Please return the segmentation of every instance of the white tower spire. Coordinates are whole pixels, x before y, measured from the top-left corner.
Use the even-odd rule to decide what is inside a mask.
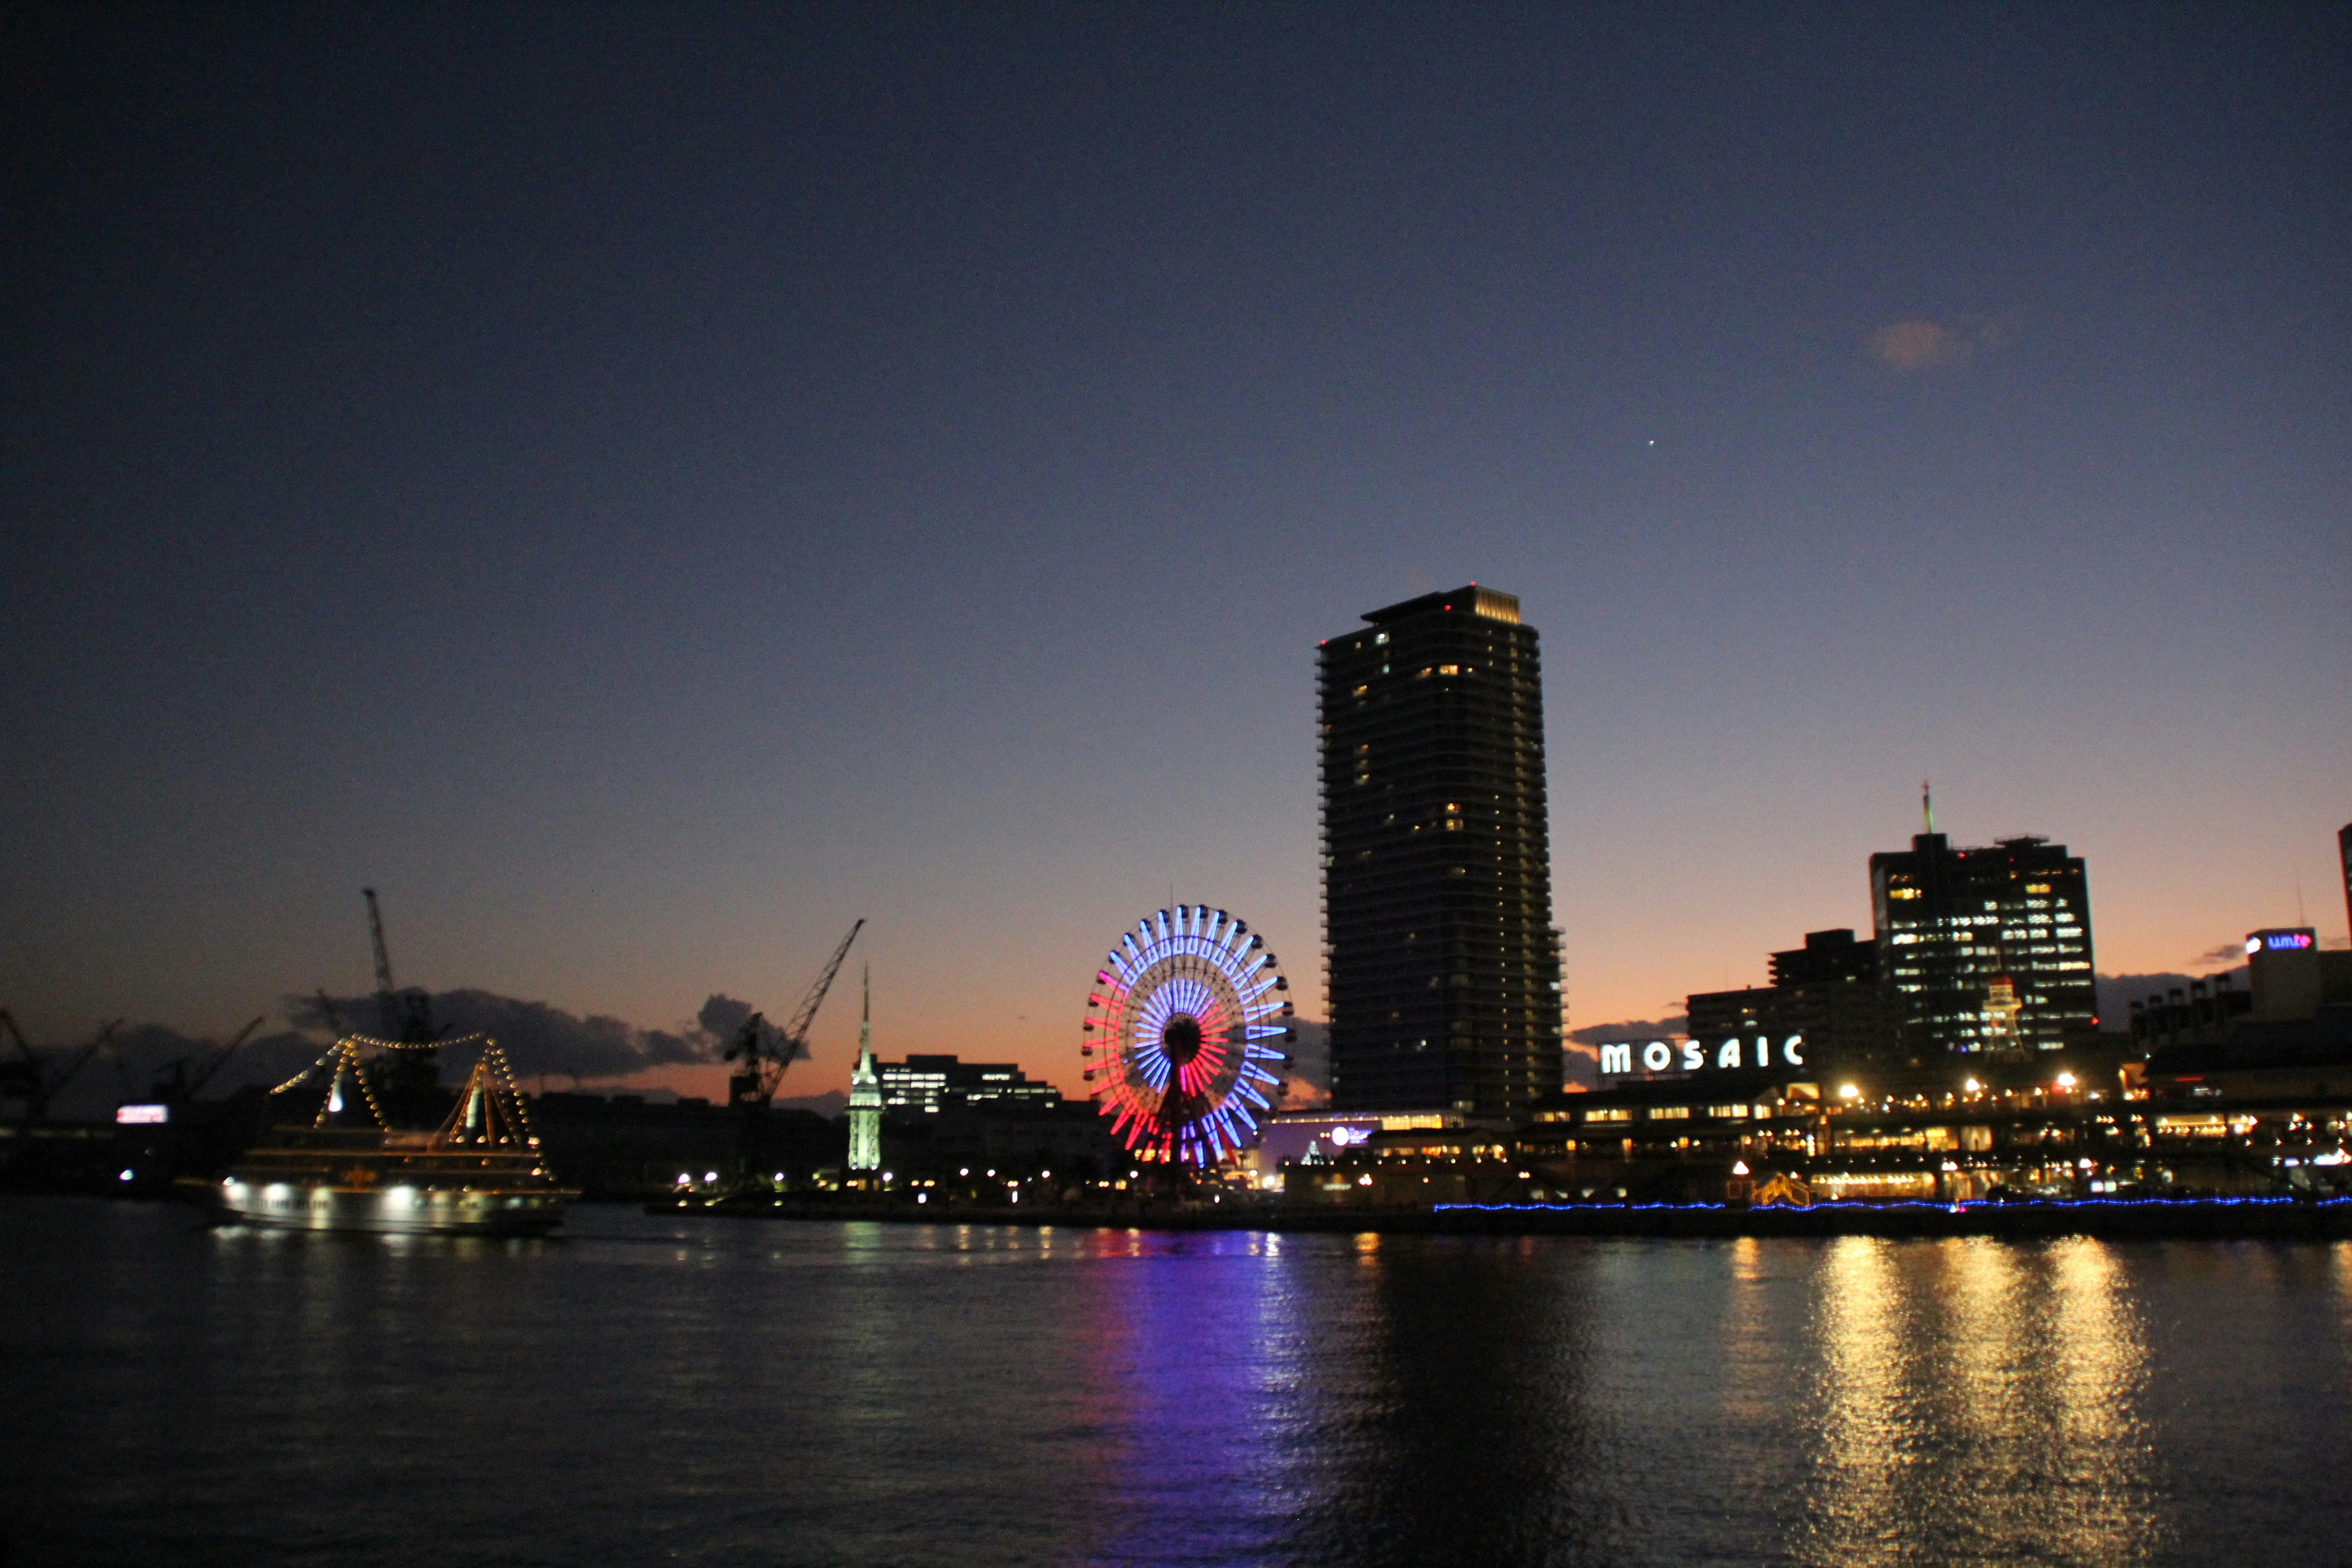
[[[870,963],[862,967],[861,985],[863,999],[858,1056],[852,1076],[848,1104],[849,1139],[847,1167],[853,1180],[879,1169],[881,1164],[880,1123],[883,1098],[877,1068],[871,1047],[870,989]]]

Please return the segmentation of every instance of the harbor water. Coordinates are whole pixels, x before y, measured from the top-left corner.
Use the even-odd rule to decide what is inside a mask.
[[[2352,1243],[1361,1237],[673,1219],[587,1206],[548,1240],[439,1239],[212,1230],[176,1206],[24,1198],[0,1201],[0,1521],[7,1564],[1423,1564],[2334,1563],[2352,1561]]]

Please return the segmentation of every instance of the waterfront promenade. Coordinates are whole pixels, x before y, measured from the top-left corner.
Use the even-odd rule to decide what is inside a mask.
[[[1402,1208],[1147,1201],[1092,1205],[942,1204],[787,1199],[712,1204],[650,1203],[648,1214],[690,1212],[748,1219],[991,1225],[1180,1231],[1252,1231],[1336,1234],[1721,1237],[1885,1237],[2032,1238],[2080,1236],[2111,1238],[2352,1239],[2352,1199],[2231,1198],[2084,1200],[1947,1205],[1829,1203],[1806,1207],[1692,1205],[1451,1205]]]

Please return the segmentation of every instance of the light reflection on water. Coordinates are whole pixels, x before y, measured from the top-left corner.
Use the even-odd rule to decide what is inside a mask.
[[[1865,1564],[1916,1560],[1922,1541],[1967,1560],[2116,1563],[2146,1561],[2158,1545],[2147,1446],[2136,1413],[2147,1356],[2129,1288],[2110,1245],[2077,1238],[2031,1248],[1975,1240],[1914,1245],[1856,1237],[1826,1244],[1816,1280],[1816,1400],[1823,1436],[1820,1462],[1809,1488],[1814,1536],[1802,1555],[1824,1563]]]
[[[203,1232],[173,1210],[21,1200],[0,1206],[0,1519],[21,1562],[1349,1564],[2168,1563],[2344,1561],[2352,1440],[2352,1247],[1887,1240],[1671,1242],[1433,1238],[734,1223],[582,1210],[562,1241],[485,1243]]]

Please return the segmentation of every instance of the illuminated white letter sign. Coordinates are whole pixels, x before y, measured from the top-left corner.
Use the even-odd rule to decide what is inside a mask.
[[[1640,1068],[1650,1074],[1675,1072],[1699,1075],[1708,1070],[1769,1069],[1776,1066],[1801,1068],[1806,1067],[1801,1034],[1790,1034],[1780,1045],[1777,1062],[1771,1039],[1760,1035],[1750,1040],[1736,1037],[1723,1041],[1711,1055],[1702,1042],[1653,1040],[1641,1046]],[[1634,1069],[1634,1046],[1631,1041],[1599,1045],[1599,1071],[1605,1076],[1629,1076]]]

